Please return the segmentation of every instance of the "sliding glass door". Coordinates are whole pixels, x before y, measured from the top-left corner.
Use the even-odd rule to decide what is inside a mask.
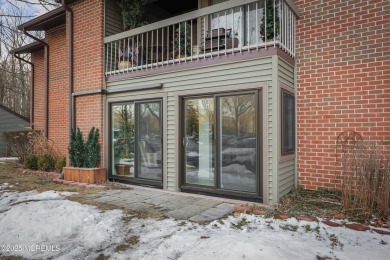
[[[259,119],[259,94],[256,92],[231,95],[216,95],[203,97],[183,98],[184,115],[183,120],[184,173],[184,186],[224,192],[259,194],[260,179],[259,164],[259,129],[258,125]]]
[[[185,160],[186,174],[185,178],[187,183],[209,186],[214,186],[214,159],[213,157],[215,148],[215,144],[213,136],[214,126],[214,98],[197,98],[185,100],[185,134],[184,138],[186,159]]]
[[[112,164],[111,175],[116,177],[133,180],[142,180],[162,183],[162,167],[163,163],[162,158],[162,114],[161,101],[155,101],[135,102],[129,102],[118,104],[112,104],[111,109],[111,142],[112,146],[111,155],[111,160]]]
[[[136,169],[138,178],[157,180],[162,182],[162,131],[161,108],[161,102],[148,102],[146,103],[141,103],[137,104],[138,110],[137,127],[137,140],[136,138],[138,160]]]
[[[218,125],[219,133],[219,170],[220,180],[219,187],[223,189],[256,193],[256,166],[257,162],[256,157],[256,146],[257,142],[256,129],[256,103],[254,94],[245,94],[247,95],[226,96],[218,98],[219,121]]]

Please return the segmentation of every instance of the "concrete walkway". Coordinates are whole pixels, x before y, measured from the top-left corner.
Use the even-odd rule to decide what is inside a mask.
[[[124,190],[109,190],[86,196],[87,198],[95,201],[114,205],[136,210],[142,210],[157,213],[180,220],[188,220],[201,223],[208,222],[221,218],[229,214],[234,210],[235,204],[233,203],[227,203],[222,199],[205,196],[179,193],[175,193],[149,188],[130,186],[133,188]]]

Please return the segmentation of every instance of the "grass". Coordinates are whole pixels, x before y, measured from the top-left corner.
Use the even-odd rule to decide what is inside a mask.
[[[132,236],[128,238],[124,241],[124,243],[117,245],[115,249],[113,250],[116,252],[122,252],[128,250],[130,247],[139,243],[139,236]]]
[[[279,227],[283,230],[295,232],[297,231],[299,227],[296,225],[287,224],[285,225],[280,225]]]
[[[0,183],[8,183],[14,186],[13,190],[20,192],[35,190],[42,192],[51,190],[60,191],[79,192],[83,193],[85,190],[81,188],[59,184],[52,182],[51,178],[44,176],[24,174],[17,173],[16,169],[20,167],[17,163],[10,162],[0,164]]]
[[[232,223],[231,226],[233,228],[237,229],[241,229],[250,223],[246,218],[242,218],[237,224]]]
[[[337,191],[331,191],[323,190],[313,191],[297,188],[281,199],[280,203],[276,206],[274,210],[278,212],[284,213],[290,216],[309,215],[319,217],[332,217],[336,214],[340,213],[344,213],[343,211],[341,193]]]

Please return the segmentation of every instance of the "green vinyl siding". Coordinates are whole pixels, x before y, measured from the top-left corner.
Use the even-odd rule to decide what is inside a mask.
[[[281,161],[279,163],[279,167],[278,171],[279,177],[278,179],[279,183],[278,192],[279,198],[285,195],[294,188],[295,179],[294,170],[295,165],[295,161],[296,160],[292,159],[291,160]]]
[[[167,147],[164,148],[167,155],[167,189],[173,191],[177,190],[177,182],[179,171],[176,167],[176,161],[180,158],[176,148],[177,138],[176,134],[178,126],[176,125],[177,119],[177,96],[183,91],[207,91],[212,88],[222,92],[227,87],[238,86],[234,89],[240,90],[240,88],[244,89],[247,85],[265,83],[272,81],[272,60],[270,56],[266,58],[249,60],[240,62],[222,64],[206,67],[180,71],[175,71],[167,73],[136,78],[113,82],[107,82],[107,88],[108,90],[120,87],[135,87],[145,85],[158,83],[163,85],[163,89],[145,90],[114,94],[108,96],[108,102],[119,98],[130,99],[132,95],[145,95],[146,99],[150,94],[162,93],[166,95],[167,105],[164,109],[164,113],[166,113],[167,123],[166,133],[167,139]]]
[[[121,10],[119,6],[116,2],[117,1],[109,0],[105,0],[105,37],[106,37],[119,33],[123,31],[123,25],[122,21]]]
[[[29,122],[28,122],[13,114],[1,108],[0,109],[0,157],[8,155],[8,149],[6,140],[4,137],[4,133],[9,132],[26,130],[26,127],[29,127]]]
[[[286,194],[294,188],[295,184],[295,157],[292,155],[289,156],[281,157],[278,163],[278,199]],[[281,86],[291,88],[285,90],[291,91],[295,91],[294,84],[294,67],[282,59],[280,57],[278,60],[278,79]],[[280,142],[278,145],[278,149],[281,149],[281,131],[278,131],[279,138]],[[279,106],[281,110],[281,94],[281,93],[279,93]],[[281,116],[281,111],[278,114],[278,116]]]

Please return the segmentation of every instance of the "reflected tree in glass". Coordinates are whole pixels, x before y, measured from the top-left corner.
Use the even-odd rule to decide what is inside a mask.
[[[189,99],[185,101],[185,143],[186,165],[186,183],[210,186],[214,186],[214,159],[213,161],[214,145],[213,137],[214,129],[214,98],[200,98],[196,99]]]
[[[140,178],[155,180],[162,180],[162,131],[161,108],[161,102],[149,102],[145,103],[137,104],[138,108],[137,130],[137,157],[138,155],[137,164],[137,176]]]
[[[255,94],[247,94],[245,95],[227,96],[218,98],[220,114],[219,122],[220,158],[220,188],[239,191],[250,192],[256,192],[256,186],[256,121]]]
[[[130,168],[134,166],[134,104],[126,104],[116,105],[112,107],[112,139],[113,149],[113,173],[120,175],[134,175]]]

